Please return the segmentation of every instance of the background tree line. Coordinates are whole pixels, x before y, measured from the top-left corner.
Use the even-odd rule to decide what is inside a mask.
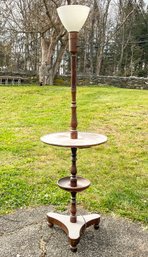
[[[56,8],[65,4],[83,4],[91,7],[91,13],[84,27],[79,34],[78,70],[79,74],[86,74],[91,76],[100,75],[140,76],[147,76],[148,72],[148,9],[145,5],[143,0],[79,0],[81,1],[70,0],[2,0],[0,4],[0,13],[1,17],[0,22],[0,64],[1,70],[32,72],[36,73],[40,70],[40,75],[43,79],[43,83],[52,84],[54,79],[57,74],[68,74],[70,69],[70,63],[69,54],[67,49],[68,43],[68,36],[59,19],[57,13]]]

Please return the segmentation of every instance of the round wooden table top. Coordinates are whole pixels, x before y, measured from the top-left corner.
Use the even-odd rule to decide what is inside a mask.
[[[85,148],[102,144],[106,142],[107,141],[107,137],[101,134],[92,133],[84,132],[78,132],[78,138],[76,139],[71,139],[70,136],[70,132],[61,132],[57,133],[52,133],[41,137],[41,141],[47,144],[55,146],[67,147],[74,148]]]

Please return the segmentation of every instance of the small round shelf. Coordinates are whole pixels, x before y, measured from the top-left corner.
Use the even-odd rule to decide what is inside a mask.
[[[93,146],[99,145],[104,143],[107,141],[107,137],[101,134],[92,133],[84,132],[78,132],[78,138],[76,139],[71,139],[70,136],[70,132],[60,132],[58,133],[52,133],[41,137],[41,141],[47,144],[55,146],[67,147],[74,148],[87,148]]]
[[[70,182],[70,178],[69,176],[67,177],[61,178],[57,183],[59,187],[67,191],[72,192],[80,192],[84,190],[90,186],[90,181],[87,179],[77,176],[77,186],[75,187],[71,187]]]

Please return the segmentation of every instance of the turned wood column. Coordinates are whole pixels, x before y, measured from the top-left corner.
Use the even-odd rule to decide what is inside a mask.
[[[71,54],[71,93],[72,97],[71,110],[71,129],[70,134],[72,139],[77,139],[78,135],[77,130],[77,114],[76,107],[77,109],[76,102],[76,77],[77,59],[77,42],[78,32],[70,32],[69,35],[69,50]]]
[[[76,174],[77,174],[76,162],[76,158],[77,148],[71,148],[72,156],[72,161],[71,172],[70,183],[71,187],[76,187],[77,185],[77,178]],[[76,223],[77,222],[76,211],[77,211],[76,208],[76,192],[71,192],[71,203],[70,216],[70,220],[72,223]]]

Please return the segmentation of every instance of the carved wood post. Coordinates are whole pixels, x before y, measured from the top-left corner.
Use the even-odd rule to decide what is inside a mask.
[[[77,148],[71,148],[72,155],[72,159],[71,174],[70,181],[71,187],[76,187],[77,185],[77,176],[76,178],[77,171],[76,162],[76,158]]]
[[[72,161],[71,172],[70,183],[71,187],[76,187],[77,185],[77,179],[76,175],[77,173],[76,162],[76,158],[77,148],[71,148],[72,156]],[[76,211],[76,192],[71,192],[71,203],[70,216],[70,220],[72,223],[76,223],[77,222]]]
[[[77,118],[76,107],[77,109],[76,102],[76,75],[77,51],[77,39],[78,33],[76,32],[70,32],[69,35],[69,50],[71,54],[71,92],[72,98],[71,111],[72,109],[71,118],[71,138],[73,139],[77,139]]]
[[[77,41],[78,33],[76,32],[70,32],[69,35],[69,50],[71,54],[71,94],[72,98],[71,109],[71,129],[70,133],[71,139],[77,139],[78,135],[77,130],[77,114],[76,107],[77,109],[76,102],[76,77],[77,55]],[[76,156],[77,148],[71,148],[72,156],[72,161],[71,174],[70,181],[71,187],[76,187],[77,185],[77,179],[76,175],[77,171],[76,164]],[[72,223],[76,223],[77,222],[76,211],[76,192],[71,192],[71,203],[70,216],[70,220]]]

